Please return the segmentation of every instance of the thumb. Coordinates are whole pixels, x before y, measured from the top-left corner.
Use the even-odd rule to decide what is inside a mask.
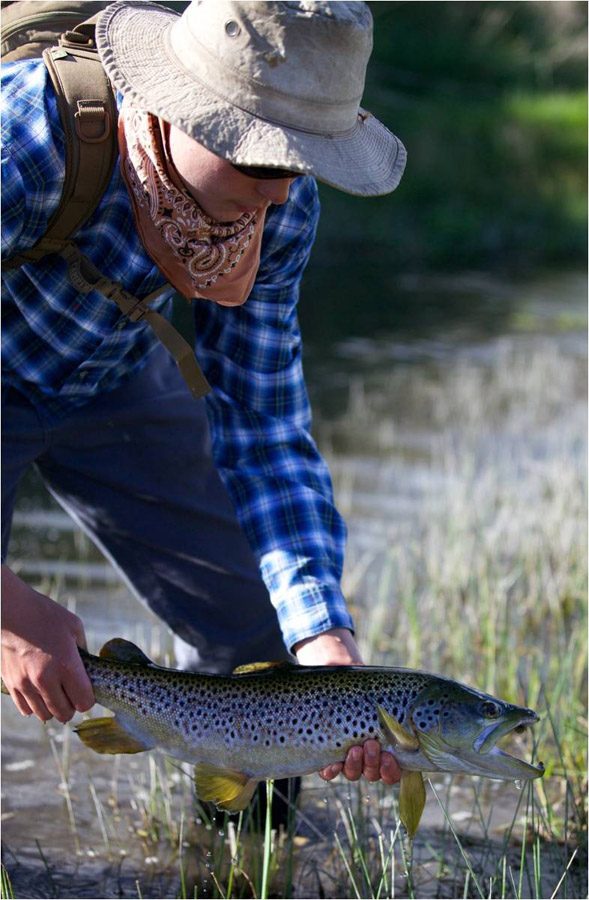
[[[78,646],[87,651],[87,644],[84,627],[82,620],[76,617],[72,629],[72,633],[74,638],[77,645]]]

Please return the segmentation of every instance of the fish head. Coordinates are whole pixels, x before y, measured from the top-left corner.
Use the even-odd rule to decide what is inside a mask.
[[[409,712],[411,728],[419,742],[422,753],[440,771],[460,772],[494,778],[515,780],[539,778],[544,772],[543,763],[535,766],[509,754],[497,746],[500,740],[513,732],[519,732],[539,721],[539,717],[533,710],[515,705],[451,681],[437,680],[418,695]]]

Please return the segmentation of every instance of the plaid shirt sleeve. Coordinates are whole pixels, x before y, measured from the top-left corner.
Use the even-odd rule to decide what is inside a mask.
[[[252,292],[244,306],[229,308],[196,300],[197,357],[216,390],[207,399],[215,462],[231,498],[242,526],[255,553],[279,619],[286,647],[335,627],[354,628],[340,588],[346,530],[344,523],[334,507],[330,476],[310,434],[311,415],[302,372],[301,341],[296,312],[301,277],[309,256],[319,215],[318,189],[312,178],[302,178],[292,184],[288,204],[274,208],[267,218],[262,249],[262,262]]]

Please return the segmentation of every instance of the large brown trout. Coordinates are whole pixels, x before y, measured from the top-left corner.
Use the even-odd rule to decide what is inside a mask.
[[[115,712],[115,716],[85,720],[75,729],[85,745],[100,753],[134,753],[157,748],[176,758],[195,764],[196,791],[200,799],[232,812],[244,809],[260,781],[311,773],[344,759],[349,748],[373,737],[394,754],[401,767],[400,815],[411,836],[415,834],[426,799],[422,772],[463,773],[512,780],[532,779],[543,775],[544,765],[532,765],[497,748],[497,742],[509,733],[539,721],[535,711],[513,705],[443,677],[409,669],[377,667],[305,667],[283,663],[261,663],[241,667],[229,676],[185,673],[155,666],[137,646],[116,638],[105,645],[98,658],[80,650],[98,702]]]

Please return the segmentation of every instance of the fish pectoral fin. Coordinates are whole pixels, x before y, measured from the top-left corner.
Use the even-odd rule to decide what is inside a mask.
[[[89,719],[76,726],[74,730],[86,746],[98,753],[105,754],[136,753],[152,749],[154,745],[149,745],[136,738],[128,732],[115,716]]]
[[[396,719],[381,706],[378,709],[380,723],[385,733],[389,738],[393,746],[407,751],[411,751],[419,749],[420,743],[416,736],[403,727]]]
[[[414,837],[419,825],[426,799],[426,795],[423,777],[421,772],[403,770],[401,775],[399,805],[400,818],[407,831],[410,838]]]
[[[258,782],[243,773],[205,763],[200,763],[195,766],[195,784],[197,795],[201,801],[214,803],[218,808],[232,812],[242,811],[251,800]]]
[[[294,667],[294,664],[287,661],[271,661],[269,662],[255,662],[242,665],[235,668],[232,672],[233,675],[249,674],[262,671],[273,668],[288,666]]]
[[[143,651],[133,643],[127,640],[120,638],[113,638],[103,645],[99,653],[99,657],[124,662],[145,665],[156,666]]]

